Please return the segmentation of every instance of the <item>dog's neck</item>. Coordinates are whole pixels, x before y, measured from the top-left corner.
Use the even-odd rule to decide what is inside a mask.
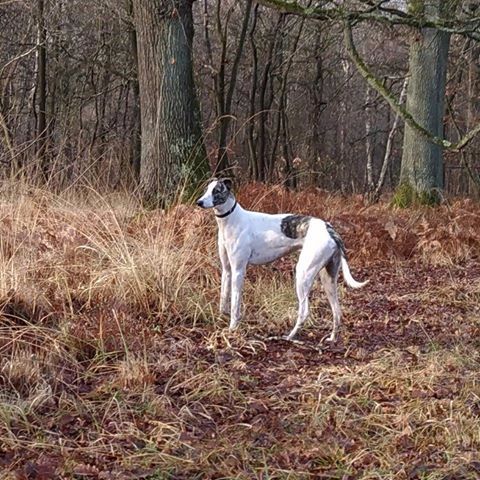
[[[217,220],[226,220],[235,213],[239,206],[236,199],[232,193],[228,198],[223,204],[215,206],[214,209],[215,216],[217,217]]]

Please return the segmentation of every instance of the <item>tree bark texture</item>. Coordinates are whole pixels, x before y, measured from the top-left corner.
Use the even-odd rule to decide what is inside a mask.
[[[409,71],[410,75],[407,92],[406,109],[420,125],[436,137],[443,138],[443,119],[445,104],[445,90],[450,34],[431,28],[424,28],[415,32],[410,48],[409,65]],[[399,194],[410,198],[399,199],[401,203],[414,201],[422,203],[435,203],[439,201],[443,185],[443,156],[441,146],[429,141],[416,130],[410,127],[407,122],[405,128],[401,168]],[[427,14],[438,16],[441,10],[442,3],[446,0],[436,0],[425,7]]]
[[[137,33],[138,55],[138,76],[139,80],[142,132],[140,182],[140,186],[144,203],[152,205],[166,205],[178,194],[191,192],[192,187],[209,172],[202,136],[199,107],[195,89],[192,64],[192,53],[193,29],[192,8],[193,0],[134,0],[134,14]]]

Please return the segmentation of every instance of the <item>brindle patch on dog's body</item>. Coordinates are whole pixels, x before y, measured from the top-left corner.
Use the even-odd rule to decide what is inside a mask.
[[[311,218],[310,216],[298,215],[290,215],[281,220],[281,230],[283,234],[287,237],[292,239],[303,238],[306,236]]]
[[[347,258],[346,247],[341,237],[340,236],[329,222],[325,222],[326,228],[330,236],[335,242],[345,258],[346,260]]]

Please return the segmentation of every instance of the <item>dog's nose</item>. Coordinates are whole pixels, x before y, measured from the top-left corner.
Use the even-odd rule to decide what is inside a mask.
[[[196,204],[198,205],[196,206],[203,207],[203,200],[199,199],[201,200],[197,200]]]

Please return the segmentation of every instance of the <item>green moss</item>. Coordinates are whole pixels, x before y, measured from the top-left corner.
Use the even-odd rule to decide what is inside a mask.
[[[427,191],[417,191],[411,184],[404,182],[399,185],[396,190],[393,198],[391,204],[393,206],[401,208],[405,208],[418,205],[429,206],[434,206],[439,204],[441,200],[441,196],[438,190],[434,189]]]
[[[406,183],[401,183],[397,188],[393,197],[392,202],[392,206],[401,208],[405,208],[412,204],[413,197],[414,193],[413,189],[410,185]]]
[[[163,209],[167,209],[179,203],[192,203],[200,194],[204,185],[205,180],[210,176],[210,170],[207,156],[202,144],[198,142],[199,145],[190,146],[182,144],[174,146],[176,149],[172,155],[174,159],[171,166],[168,177],[164,177],[158,183],[158,188],[152,188],[149,182],[141,191],[142,204],[145,209],[152,210],[159,208]]]
[[[423,0],[409,0],[408,5],[408,13],[413,16],[420,17],[425,13],[425,1]]]

